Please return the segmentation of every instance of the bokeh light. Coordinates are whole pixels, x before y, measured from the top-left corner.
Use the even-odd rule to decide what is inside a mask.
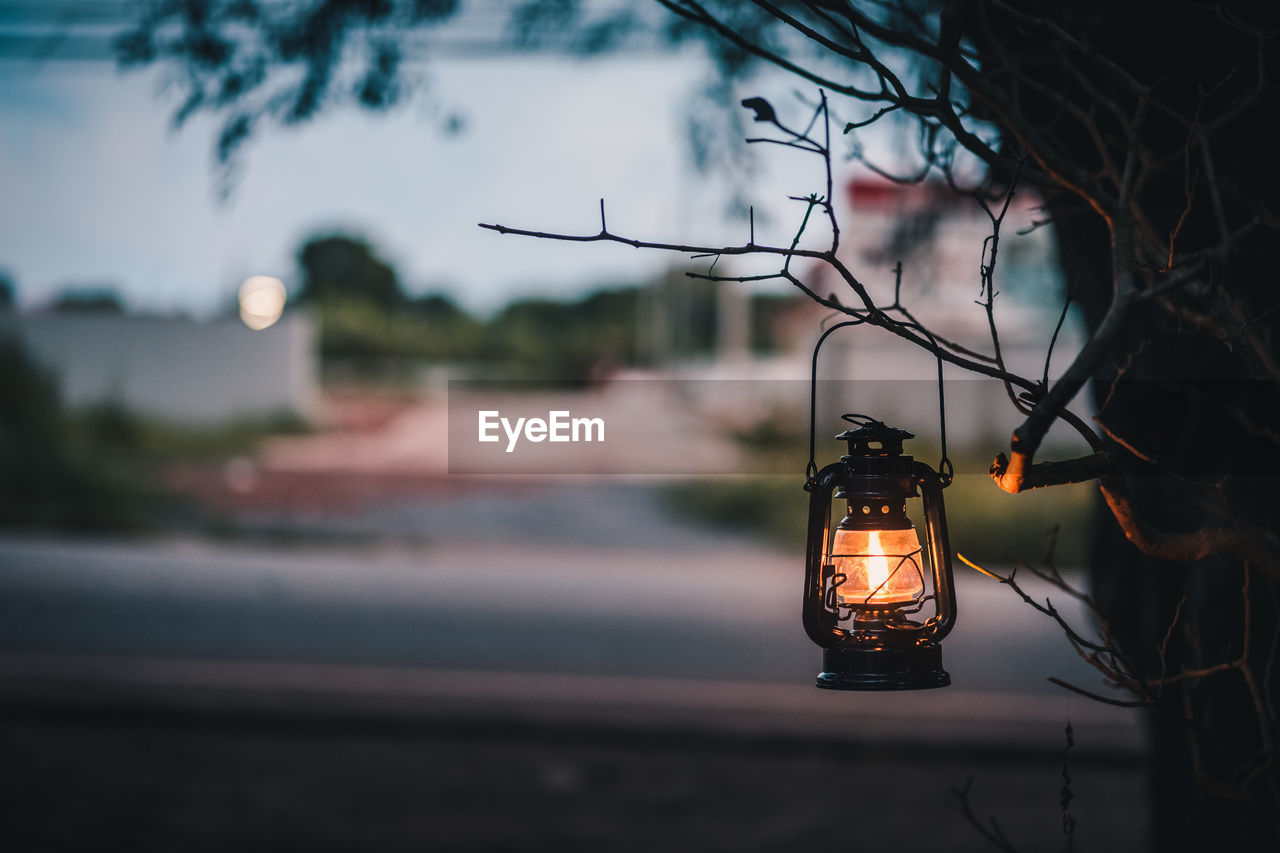
[[[258,275],[250,277],[243,282],[239,290],[239,306],[241,319],[250,329],[261,330],[269,327],[278,321],[282,314],[286,301],[286,290],[282,281],[274,277]]]

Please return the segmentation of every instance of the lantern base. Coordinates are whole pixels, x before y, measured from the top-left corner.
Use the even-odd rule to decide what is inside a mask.
[[[941,647],[937,642],[922,641],[911,645],[871,644],[848,644],[824,649],[823,659],[824,671],[817,676],[816,687],[837,690],[886,691],[937,688],[951,685],[950,675],[942,668]]]

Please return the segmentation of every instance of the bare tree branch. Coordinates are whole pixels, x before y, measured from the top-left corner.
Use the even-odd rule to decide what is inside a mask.
[[[1274,582],[1280,580],[1280,540],[1271,532],[1243,523],[1231,528],[1221,527],[1205,527],[1189,533],[1173,533],[1155,530],[1145,525],[1139,520],[1120,479],[1111,477],[1101,481],[1100,489],[1107,504],[1129,541],[1144,553],[1161,559],[1182,562],[1193,562],[1217,555],[1231,555],[1259,568]]]

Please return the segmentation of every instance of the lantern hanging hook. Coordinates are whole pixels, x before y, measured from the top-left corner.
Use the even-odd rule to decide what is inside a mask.
[[[816,409],[818,357],[822,345],[830,335],[841,328],[864,324],[868,318],[858,318],[833,325],[820,336],[814,347],[811,364],[810,406],[809,419],[809,458],[806,468],[805,491],[812,490],[818,470],[816,462]],[[954,468],[947,452],[946,421],[943,364],[940,348],[935,337],[926,329],[916,326],[928,338],[937,362],[937,379],[939,406],[941,457],[938,473],[940,484],[944,488],[952,483]],[[880,422],[876,419],[863,414],[852,413],[841,416],[847,422],[860,425]]]

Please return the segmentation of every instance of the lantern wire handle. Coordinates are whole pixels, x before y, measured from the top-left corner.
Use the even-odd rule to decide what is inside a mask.
[[[816,461],[816,408],[818,359],[821,346],[830,335],[841,328],[863,324],[867,319],[859,318],[834,324],[822,334],[816,343],[812,355],[811,372],[809,435],[809,458],[806,468],[805,490],[809,492],[815,485],[815,479],[818,472]],[[950,485],[954,475],[953,465],[947,453],[945,402],[943,367],[940,348],[935,337],[926,329],[916,326],[930,340],[937,362],[941,455],[939,466],[939,478],[942,488]],[[858,414],[846,414],[841,417],[847,422],[863,426],[877,421],[869,416]]]
[[[866,321],[862,319],[856,319],[835,324],[824,332],[817,341],[812,354],[811,373],[809,433],[809,459],[806,468],[806,479],[805,486],[806,492],[812,488],[817,474],[815,435],[817,380],[817,370],[819,353],[822,345],[831,334],[842,328],[861,324]]]

